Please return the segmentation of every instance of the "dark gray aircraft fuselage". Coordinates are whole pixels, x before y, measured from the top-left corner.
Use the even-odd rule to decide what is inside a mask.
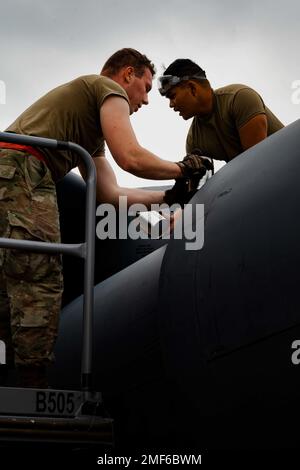
[[[204,203],[204,246],[198,250],[186,250],[186,240],[154,241],[128,241],[109,240],[99,243],[96,258],[96,281],[106,279],[95,286],[95,308],[93,374],[94,387],[103,392],[106,407],[115,420],[116,438],[119,445],[181,446],[216,448],[245,448],[296,447],[300,380],[300,368],[292,360],[293,342],[300,338],[300,301],[299,290],[300,252],[299,245],[300,223],[299,212],[300,190],[300,121],[296,121],[236,158],[216,173],[197,193],[190,202],[194,205]],[[56,365],[52,372],[53,387],[78,388],[80,379],[82,300],[80,296],[64,307],[56,349]],[[74,197],[61,203],[62,221],[72,209],[78,218],[69,218],[68,233],[78,236],[81,229],[81,209]],[[65,271],[69,300],[81,292],[76,284],[80,267],[68,260]],[[132,264],[139,257],[143,247],[148,251],[157,248],[154,252]],[[69,189],[78,185],[73,176],[65,184]]]

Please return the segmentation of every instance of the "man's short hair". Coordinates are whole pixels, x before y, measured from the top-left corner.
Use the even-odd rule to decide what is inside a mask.
[[[197,76],[201,76],[201,85],[207,88],[211,88],[210,82],[207,80],[205,71],[198,65],[190,59],[177,59],[169,65],[164,72],[163,75],[168,75],[180,77]]]
[[[197,75],[201,75],[204,77],[206,77],[205,71],[199,66],[196,63],[189,59],[177,59],[169,65],[166,70],[165,70],[163,75],[171,75],[179,77]]]
[[[140,78],[144,74],[146,67],[150,70],[153,77],[155,74],[155,67],[153,63],[149,60],[147,56],[142,54],[138,51],[134,49],[130,48],[124,48],[114,53],[106,62],[103,67],[101,73],[104,72],[109,76],[112,76],[118,73],[123,67],[130,66],[134,68],[135,75]]]

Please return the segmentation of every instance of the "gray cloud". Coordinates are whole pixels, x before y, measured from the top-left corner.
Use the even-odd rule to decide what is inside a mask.
[[[0,129],[5,128],[21,111],[49,89],[76,76],[88,73],[97,73],[108,56],[121,47],[135,47],[148,55],[156,64],[160,72],[162,63],[167,65],[177,57],[190,57],[205,68],[214,87],[236,82],[246,83],[258,90],[272,110],[287,124],[299,117],[300,106],[291,103],[292,82],[300,78],[300,65],[298,59],[298,49],[300,25],[300,6],[297,0],[289,0],[279,3],[268,0],[243,1],[239,0],[213,0],[206,2],[195,0],[154,0],[150,1],[132,0],[125,3],[120,0],[11,0],[1,4],[0,52],[1,56],[0,80],[5,81],[7,93],[6,105],[0,104]],[[159,96],[155,85],[150,95],[150,106],[140,111],[133,121],[138,137],[142,144],[165,158],[178,159],[184,150],[185,135],[189,124],[181,120],[168,109],[167,102]],[[120,183],[125,184],[130,180],[120,171]],[[129,184],[141,185],[140,180],[132,178]]]

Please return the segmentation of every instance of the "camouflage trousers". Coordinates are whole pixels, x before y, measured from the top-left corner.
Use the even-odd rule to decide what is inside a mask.
[[[61,262],[61,256],[35,253],[11,249],[0,248],[0,339],[6,343],[7,364],[26,365],[43,365],[53,361],[53,349],[57,334],[62,292],[63,288]],[[0,150],[0,237],[51,242],[60,242],[59,220],[56,197],[56,189],[49,170],[44,163],[34,157],[15,150]]]

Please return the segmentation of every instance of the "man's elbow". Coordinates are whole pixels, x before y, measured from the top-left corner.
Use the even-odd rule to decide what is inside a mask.
[[[132,150],[128,152],[124,152],[124,154],[119,157],[115,159],[117,163],[120,167],[121,169],[134,175],[138,175],[141,167],[140,149],[137,148]]]
[[[114,187],[107,189],[109,188],[99,190],[98,188],[97,193],[97,204],[110,204],[116,207],[118,207],[119,201],[119,194],[118,187]]]
[[[141,168],[138,161],[130,159],[124,165],[122,169],[127,172],[135,176],[139,176],[140,174]]]

